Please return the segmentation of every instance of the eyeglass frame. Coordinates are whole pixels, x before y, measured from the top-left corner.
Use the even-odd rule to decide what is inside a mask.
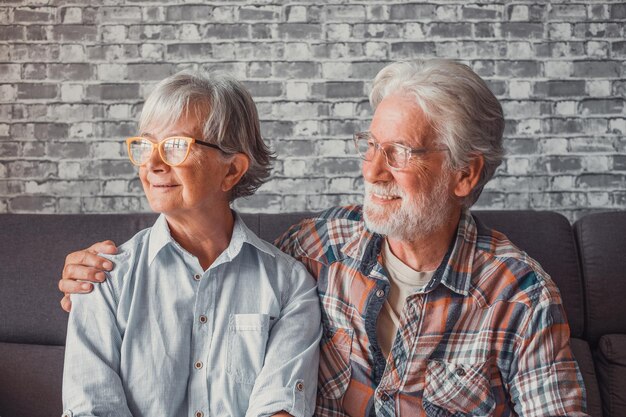
[[[384,144],[380,144],[374,135],[368,131],[361,132],[355,132],[353,135],[353,139],[356,151],[360,158],[365,161],[370,162],[376,154],[376,152],[381,151],[385,158],[385,163],[390,169],[397,170],[405,169],[408,165],[412,155],[423,155],[435,152],[449,151],[449,148],[445,147],[431,149],[420,147],[414,148],[395,142],[388,142]],[[392,146],[403,151],[406,157],[404,165],[401,167],[395,167],[390,164],[387,152],[382,146]],[[369,143],[371,139],[374,145],[374,154],[372,158],[366,159],[365,155],[360,152],[358,144],[359,140],[365,140]]]
[[[166,165],[174,167],[184,163],[188,157],[194,143],[219,150],[219,151],[224,152],[219,146],[208,142],[185,136],[173,136],[165,138],[158,142],[154,142],[145,137],[139,136],[131,137],[126,139],[128,157],[132,164],[139,167],[145,165],[149,159],[140,164],[133,160],[130,148],[131,144],[139,139],[150,143],[152,147],[151,149],[150,158],[156,147],[162,160]],[[172,139],[184,139],[187,143],[187,151],[181,162],[174,164],[168,163],[163,155],[163,144],[167,141]]]

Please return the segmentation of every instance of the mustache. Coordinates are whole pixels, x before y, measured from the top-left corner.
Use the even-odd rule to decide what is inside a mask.
[[[389,195],[394,196],[398,196],[404,199],[405,193],[401,188],[395,184],[390,183],[384,184],[375,184],[367,182],[364,182],[366,196],[370,196],[372,194],[376,194],[384,196]]]

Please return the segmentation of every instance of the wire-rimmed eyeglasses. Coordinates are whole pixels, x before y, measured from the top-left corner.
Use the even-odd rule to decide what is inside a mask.
[[[434,152],[448,151],[447,147],[431,148],[412,148],[398,143],[388,142],[381,145],[370,132],[358,132],[354,134],[355,147],[360,158],[366,161],[371,161],[378,150],[382,151],[388,166],[393,169],[404,169],[412,158],[418,158],[426,154]]]

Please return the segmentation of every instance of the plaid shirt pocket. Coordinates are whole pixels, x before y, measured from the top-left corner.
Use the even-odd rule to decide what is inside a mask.
[[[495,403],[488,376],[488,367],[487,363],[471,364],[463,364],[453,363],[437,360],[429,361],[426,372],[426,379],[424,393],[424,406],[428,416],[444,417],[471,416],[489,416],[494,414]]]
[[[320,394],[324,397],[330,399],[339,399],[345,394],[351,378],[351,373],[350,356],[352,347],[353,329],[335,328],[329,326],[328,330],[324,334],[322,338],[320,350],[320,366],[318,375]]]

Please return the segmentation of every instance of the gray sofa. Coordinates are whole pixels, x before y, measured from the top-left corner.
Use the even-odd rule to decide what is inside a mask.
[[[0,357],[0,417],[47,417],[61,414],[61,383],[67,314],[59,306],[60,295],[57,288],[64,257],[68,253],[105,238],[121,243],[143,228],[150,226],[155,218],[154,214],[98,215],[59,215],[1,214],[0,219]],[[572,348],[581,368],[587,389],[589,413],[595,417],[626,417],[626,212],[600,213],[585,216],[572,227],[564,216],[551,212],[515,211],[484,211],[475,213],[484,223],[507,234],[511,240],[539,261],[559,286],[571,326]],[[243,216],[246,223],[264,239],[271,241],[289,226],[307,214],[303,213],[285,214],[247,214]]]

